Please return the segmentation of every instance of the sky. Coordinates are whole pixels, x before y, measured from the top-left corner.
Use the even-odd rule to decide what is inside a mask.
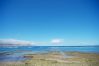
[[[0,0],[0,44],[5,44],[9,43],[16,44],[31,44],[39,46],[70,46],[95,45],[99,45],[99,1],[97,0]]]

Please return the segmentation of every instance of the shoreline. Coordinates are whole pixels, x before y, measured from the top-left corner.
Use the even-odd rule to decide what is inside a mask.
[[[60,52],[51,52],[47,53],[42,53],[34,54],[30,53],[32,54],[26,54],[22,56],[29,59],[21,61],[16,61],[10,62],[12,61],[6,62],[0,62],[1,66],[9,65],[14,66],[14,65],[18,66],[22,65],[25,66],[27,63],[29,66],[33,66],[31,65],[36,64],[35,66],[42,66],[40,65],[46,66],[47,63],[49,65],[47,66],[52,66],[56,64],[56,66],[60,65],[67,66],[65,65],[70,66],[81,66],[83,64],[85,66],[89,66],[86,64],[92,64],[90,65],[96,64],[96,66],[99,66],[99,54],[89,53],[75,52],[64,52],[64,54],[66,54],[68,57],[63,57],[63,53],[62,55]],[[70,57],[68,56],[72,56]]]

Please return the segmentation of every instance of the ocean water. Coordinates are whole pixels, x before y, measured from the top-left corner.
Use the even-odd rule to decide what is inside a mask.
[[[98,53],[99,53],[99,46],[22,46],[18,47],[0,47],[0,52],[5,51],[12,51],[19,50],[23,50],[27,51],[25,50],[30,51],[36,52],[47,51],[56,51],[54,50],[59,51],[71,51],[84,52]]]
[[[92,53],[99,53],[99,46],[22,46],[18,47],[0,47],[0,53],[1,53],[5,52],[9,54],[5,55],[0,54],[0,61],[14,61],[27,60],[22,56],[25,54],[36,53],[40,53],[54,51],[60,51],[61,53],[64,52],[71,52],[71,51],[75,52],[79,52]]]

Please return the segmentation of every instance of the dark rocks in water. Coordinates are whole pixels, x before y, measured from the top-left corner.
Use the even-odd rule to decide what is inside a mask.
[[[13,53],[6,52],[2,52],[1,54],[0,52],[0,56],[12,55],[11,54]]]
[[[33,58],[33,56],[22,56],[25,58]]]

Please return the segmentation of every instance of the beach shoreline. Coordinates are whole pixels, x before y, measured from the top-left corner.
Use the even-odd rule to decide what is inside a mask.
[[[6,66],[7,65],[14,66],[14,65],[18,66],[23,65],[21,66],[26,66],[26,65],[30,66],[34,65],[35,66],[43,66],[41,65],[46,66],[55,66],[53,65],[58,66],[60,65],[65,66],[83,66],[81,65],[86,66],[94,66],[95,63],[95,66],[99,66],[99,59],[98,61],[99,57],[99,54],[91,53],[76,52],[64,52],[64,54],[68,57],[64,57],[63,54],[62,54],[59,52],[49,52],[47,53],[40,53],[34,54],[30,53],[32,54],[26,54],[22,56],[25,58],[29,58],[26,60],[19,61],[15,61],[11,62],[13,61],[9,62],[11,61],[7,62],[0,62],[1,66]]]

